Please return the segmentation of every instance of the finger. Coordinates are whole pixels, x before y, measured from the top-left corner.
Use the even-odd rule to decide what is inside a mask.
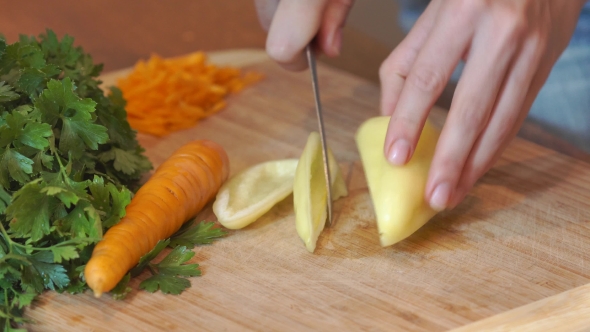
[[[266,50],[270,57],[286,69],[293,70],[302,70],[307,68],[307,61],[304,55],[304,49],[316,35],[320,27],[324,8],[328,0],[281,0],[273,17],[266,43]]]
[[[381,103],[380,110],[382,115],[391,115],[396,107],[399,95],[402,90],[406,78],[420,50],[430,33],[440,6],[441,1],[433,1],[428,6],[424,12],[419,18],[409,33],[381,65],[379,73],[381,84]]]
[[[259,21],[264,30],[268,31],[274,15],[279,4],[279,0],[255,0],[255,6]]]
[[[321,51],[328,56],[334,57],[335,56],[339,56],[342,42],[342,30],[349,12],[353,5],[354,0],[330,0],[325,8],[321,26],[317,36],[318,40],[317,41]]]
[[[498,100],[490,120],[484,129],[467,160],[455,194],[448,205],[452,208],[461,202],[479,178],[489,170],[500,157],[507,146],[516,135],[525,119],[538,93],[549,75],[551,66],[539,67],[540,63],[551,60],[545,58],[547,46],[543,39],[534,38],[526,40],[514,62],[499,95]]]
[[[394,111],[393,111],[386,136],[384,150],[390,163],[400,165],[405,164],[411,157],[423,127],[427,115],[444,88],[461,57],[468,48],[473,32],[473,13],[465,12],[459,17],[448,8],[442,6],[436,19],[433,28],[411,68],[410,72],[405,81]]]
[[[487,124],[498,95],[500,89],[523,34],[523,30],[517,25],[513,26],[503,23],[500,27],[492,19],[480,21],[481,27],[474,36],[470,54],[456,89],[446,122],[441,133],[432,162],[426,189],[425,196],[433,209],[442,210],[447,207],[460,179],[467,159],[471,152],[476,141]],[[488,150],[490,154],[496,150]]]

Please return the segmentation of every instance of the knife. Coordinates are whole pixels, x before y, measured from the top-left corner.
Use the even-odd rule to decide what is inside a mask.
[[[322,110],[317,76],[315,56],[312,51],[309,44],[306,49],[308,63],[311,75],[312,84],[315,100],[316,112],[318,120],[320,139],[322,147],[322,151],[324,171],[327,193],[327,200],[328,218],[327,222],[328,226],[332,226],[332,203],[331,180],[326,139],[323,119],[322,114]]]

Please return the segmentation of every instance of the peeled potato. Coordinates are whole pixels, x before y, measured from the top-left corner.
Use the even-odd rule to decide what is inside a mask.
[[[328,197],[323,164],[323,157],[319,132],[312,132],[309,136],[305,147],[297,165],[294,182],[293,191],[296,228],[298,234],[309,252],[313,252],[320,234],[324,228],[327,217],[327,207]],[[332,198],[333,201],[348,195],[345,181],[338,165],[330,149],[328,149],[328,154],[331,178]]]
[[[390,246],[408,237],[432,218],[436,213],[424,199],[424,195],[427,178],[431,162],[439,135],[439,131],[427,120],[415,151],[410,161],[405,166],[393,166],[385,158],[383,150],[386,133],[390,117],[383,116],[369,119],[362,124],[356,134],[356,139],[376,216],[381,245]]]

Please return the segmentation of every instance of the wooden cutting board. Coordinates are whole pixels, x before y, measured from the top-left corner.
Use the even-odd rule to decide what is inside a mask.
[[[590,165],[519,139],[514,141],[494,168],[482,178],[462,204],[453,211],[441,213],[408,239],[392,247],[382,248],[379,243],[372,205],[354,139],[355,130],[367,118],[378,115],[379,91],[377,86],[343,72],[319,66],[319,78],[324,107],[328,141],[345,175],[350,195],[335,202],[335,226],[324,231],[313,255],[306,251],[295,230],[292,197],[288,197],[255,223],[211,245],[197,248],[193,261],[201,265],[203,276],[191,279],[192,287],[178,297],[135,290],[125,301],[115,301],[108,295],[96,300],[90,293],[71,295],[48,292],[26,314],[38,323],[28,327],[37,331],[221,331],[300,331],[305,330],[400,331],[442,331],[489,319],[466,330],[518,326],[520,316],[533,323],[545,318],[547,302],[559,313],[564,308],[545,298],[574,296],[580,309],[590,305],[586,284],[590,281]],[[299,157],[310,131],[317,130],[313,97],[308,72],[292,73],[282,70],[258,50],[212,53],[212,61],[232,64],[265,73],[265,80],[232,97],[226,109],[189,130],[179,132],[162,139],[139,135],[148,155],[157,167],[175,148],[192,139],[205,138],[217,141],[228,150],[232,174],[262,161]],[[589,321],[574,310],[560,324]],[[199,215],[199,219],[216,220],[209,207]],[[105,84],[112,84],[120,72],[104,76]],[[132,282],[134,290],[145,275]],[[433,115],[440,122],[440,111],[434,110]]]

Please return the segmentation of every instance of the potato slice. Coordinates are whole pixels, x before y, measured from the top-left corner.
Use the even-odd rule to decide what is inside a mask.
[[[300,158],[296,171],[293,190],[296,227],[297,232],[309,252],[315,251],[317,241],[320,234],[324,228],[327,217],[327,195],[326,184],[324,173],[322,151],[320,137],[318,132],[312,132],[309,136],[306,145]],[[333,201],[348,194],[345,181],[336,160],[333,156],[331,150],[328,149],[328,154],[332,186],[332,199]]]

